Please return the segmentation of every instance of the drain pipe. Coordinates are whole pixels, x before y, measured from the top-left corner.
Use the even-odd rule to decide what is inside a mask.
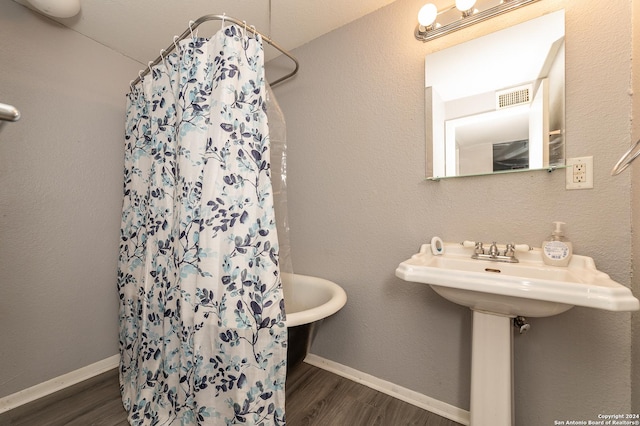
[[[513,323],[514,327],[518,329],[520,334],[524,334],[525,333],[530,329],[530,325],[527,321],[525,317],[521,316],[518,316],[513,319]]]

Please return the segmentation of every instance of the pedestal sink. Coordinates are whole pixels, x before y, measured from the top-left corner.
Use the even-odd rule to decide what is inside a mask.
[[[406,281],[428,284],[441,296],[457,304],[469,307],[473,312],[472,357],[470,420],[471,426],[510,426],[514,424],[513,401],[513,381],[512,318],[517,316],[544,317],[562,313],[576,306],[587,307],[612,311],[634,311],[640,309],[640,302],[634,297],[629,288],[611,280],[608,275],[596,269],[593,259],[585,256],[574,255],[567,267],[548,266],[543,263],[540,248],[517,254],[518,263],[504,263],[485,260],[471,259],[474,250],[455,243],[445,243],[442,249],[432,250],[430,244],[424,244],[418,253],[400,264],[396,270],[396,275]]]

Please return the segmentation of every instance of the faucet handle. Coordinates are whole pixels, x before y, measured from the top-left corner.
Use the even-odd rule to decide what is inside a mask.
[[[476,242],[475,245],[475,251],[474,249],[475,254],[484,254],[483,242]]]
[[[513,257],[515,254],[515,249],[514,244],[510,243],[505,245],[507,246],[506,247],[504,252],[504,256],[511,257]]]

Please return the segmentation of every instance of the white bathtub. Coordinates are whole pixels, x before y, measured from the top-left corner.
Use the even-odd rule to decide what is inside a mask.
[[[345,291],[336,283],[321,278],[297,274],[282,273],[282,278],[285,302],[286,319],[285,323],[288,329],[288,371],[303,361],[307,354],[319,325],[323,319],[337,312],[345,305],[347,298]]]
[[[325,318],[337,312],[345,305],[347,298],[345,291],[335,283],[321,278],[297,274],[282,273],[282,278],[285,302],[286,316],[285,324],[289,327],[297,326],[314,322]]]

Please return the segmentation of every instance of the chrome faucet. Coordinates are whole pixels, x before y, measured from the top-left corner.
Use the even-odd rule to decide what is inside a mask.
[[[472,254],[472,259],[495,261],[495,262],[518,263],[519,261],[515,256],[516,247],[513,243],[506,244],[505,250],[501,253],[495,241],[490,246],[488,252],[485,252],[482,242],[475,242],[473,256]],[[528,251],[530,246],[523,245]],[[467,242],[461,244],[468,247]]]

